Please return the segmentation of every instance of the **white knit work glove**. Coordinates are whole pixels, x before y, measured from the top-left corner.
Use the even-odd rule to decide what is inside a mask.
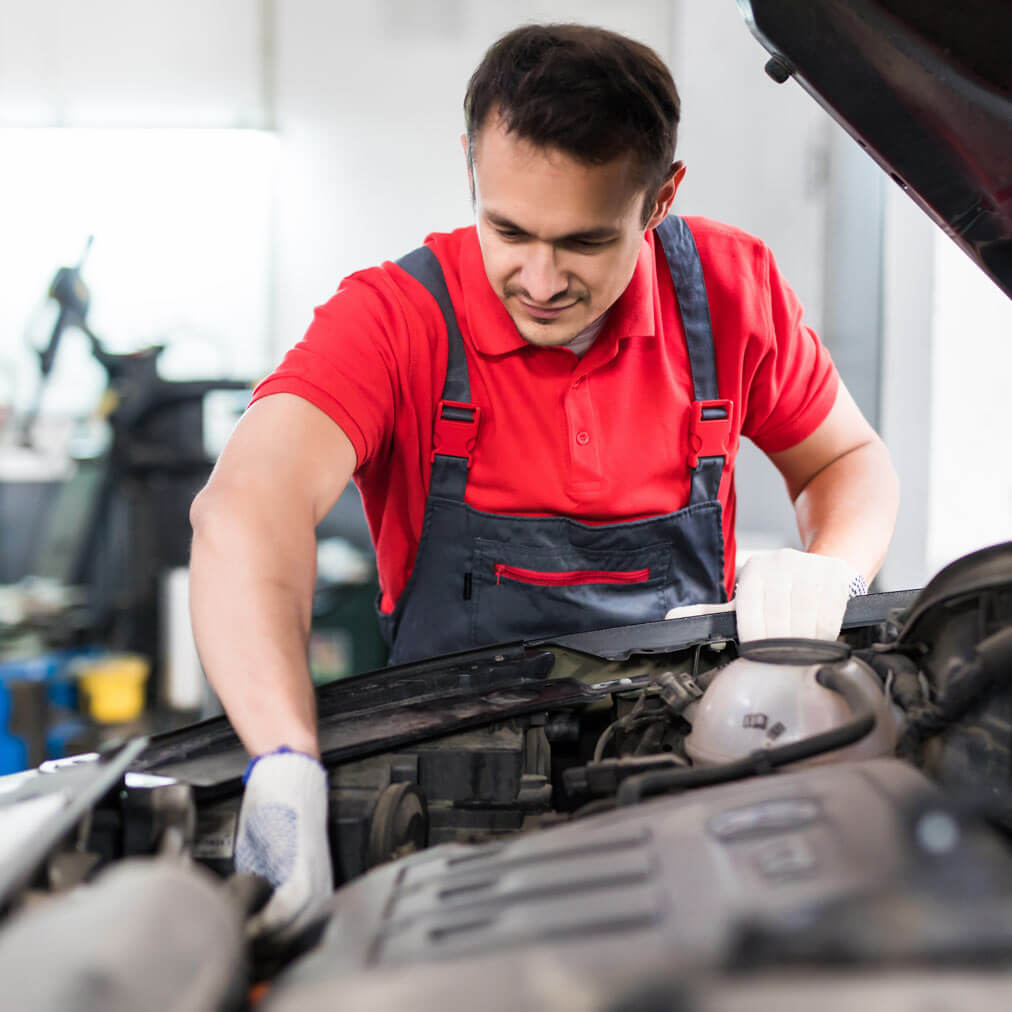
[[[272,936],[281,939],[297,935],[329,900],[333,891],[332,869],[327,833],[327,812],[328,792],[326,771],[319,761],[307,755],[284,749],[257,758],[249,768],[237,830],[234,863],[236,871],[253,873],[270,881],[276,889],[267,904],[251,921],[251,934]]]
[[[686,618],[735,610],[735,602],[720,603],[696,604],[675,607],[666,613],[665,620]]]
[[[777,637],[798,637],[833,640],[839,635],[848,600],[853,596],[867,592],[864,578],[847,563],[837,558],[787,549],[752,554],[740,572],[735,595],[738,635],[740,642]]]

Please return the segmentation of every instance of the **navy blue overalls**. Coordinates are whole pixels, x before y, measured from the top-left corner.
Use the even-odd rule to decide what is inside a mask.
[[[424,246],[401,259],[398,264],[428,289],[444,316],[448,338],[448,359],[445,383],[436,414],[430,486],[416,560],[408,583],[392,614],[379,616],[383,632],[391,646],[390,663],[399,663],[480,646],[663,619],[668,610],[679,605],[725,601],[722,514],[718,491],[730,437],[732,402],[718,399],[712,329],[699,256],[689,228],[679,217],[669,217],[657,229],[673,280],[688,347],[695,399],[690,417],[688,467],[691,471],[690,504],[674,513],[638,521],[591,526],[563,517],[526,517],[483,513],[464,503],[471,453],[480,434],[480,408],[472,403],[465,349],[440,265],[431,250]]]

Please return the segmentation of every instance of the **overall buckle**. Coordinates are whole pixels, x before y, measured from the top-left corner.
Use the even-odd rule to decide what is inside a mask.
[[[733,402],[729,400],[692,401],[690,410],[688,467],[694,470],[698,467],[700,457],[724,457],[728,456],[731,431]]]
[[[480,415],[480,407],[472,403],[468,403],[440,400],[438,404],[433,439],[433,449],[430,459],[430,463],[434,462],[436,455],[466,458],[468,469],[471,465],[471,453],[475,445]]]

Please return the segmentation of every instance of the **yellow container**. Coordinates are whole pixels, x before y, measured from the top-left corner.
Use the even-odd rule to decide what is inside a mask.
[[[78,683],[88,715],[98,723],[107,724],[127,723],[135,720],[143,713],[145,698],[145,687],[150,671],[150,662],[140,655],[118,654],[85,661],[77,665]]]

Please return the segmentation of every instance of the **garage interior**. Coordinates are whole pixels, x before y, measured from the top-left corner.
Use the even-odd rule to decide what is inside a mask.
[[[272,371],[348,273],[407,254],[428,235],[474,222],[460,142],[463,88],[480,55],[499,35],[526,21],[571,21],[604,26],[650,44],[670,67],[683,101],[678,150],[688,169],[672,210],[732,223],[767,243],[858,405],[890,449],[902,492],[895,535],[872,592],[916,591],[956,559],[1012,538],[1012,466],[1008,388],[1012,367],[1012,301],[795,80],[778,83],[762,71],[768,57],[732,0],[516,0],[508,5],[487,0],[174,0],[0,0],[0,777],[85,754],[108,754],[141,736],[170,735],[158,761],[168,761],[172,734],[224,714],[197,658],[188,607],[189,509],[259,381]],[[309,664],[318,688],[384,668],[388,653],[375,618],[376,561],[358,493],[351,486],[320,525]],[[744,441],[736,466],[738,565],[756,551],[802,547],[782,478],[761,451]],[[349,810],[374,813],[371,791],[420,775],[428,759],[422,747],[405,768],[384,760],[330,777]],[[430,843],[457,840],[463,825],[449,809],[429,816]],[[502,749],[529,750],[541,723],[502,732]],[[441,785],[463,783],[472,768],[463,758]],[[235,781],[242,754],[221,760]],[[365,984],[347,1007],[370,1000]],[[365,680],[363,699],[382,690]]]
[[[0,0],[0,1006],[21,1009],[541,1009],[593,1012],[837,1009],[1008,1009],[1012,950],[1012,421],[1012,81],[1002,55],[1012,51],[1012,17],[997,0],[664,0],[174,0]],[[266,750],[265,760],[311,760],[319,789],[318,851],[326,870],[310,923],[279,940],[254,927],[288,882],[239,857],[253,762],[201,668],[189,615],[190,507],[262,382],[351,272],[403,256],[429,236],[475,223],[461,143],[463,91],[481,55],[507,30],[538,20],[602,25],[650,45],[670,68],[682,99],[677,155],[688,167],[672,213],[727,222],[764,240],[862,412],[890,449],[902,492],[892,547],[868,592],[854,591],[838,640],[748,640],[728,610],[490,645],[393,664],[376,618],[377,564],[358,491],[351,485],[318,526],[309,652],[320,751]],[[792,66],[774,24],[801,48],[828,26],[868,44],[845,81],[953,86],[969,117],[997,125],[981,158],[946,108],[917,122],[963,172],[929,197],[831,102],[820,88],[840,54]],[[756,553],[803,547],[783,478],[757,446],[743,439],[736,463],[738,570]]]

